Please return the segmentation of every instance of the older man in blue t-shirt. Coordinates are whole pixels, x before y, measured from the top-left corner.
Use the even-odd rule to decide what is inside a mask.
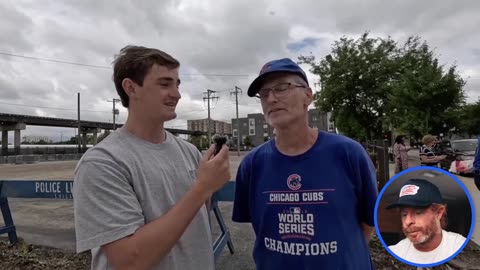
[[[473,163],[474,169],[474,180],[475,184],[479,190],[480,192],[480,134],[477,138],[477,146],[475,154],[474,165]]]
[[[259,99],[267,123],[275,129],[276,137],[253,150],[244,158],[238,169],[236,180],[236,191],[232,219],[237,222],[247,222],[252,224],[256,236],[253,255],[257,270],[306,269],[357,269],[368,270],[373,268],[369,251],[368,243],[374,224],[374,209],[377,193],[375,170],[369,156],[360,144],[343,136],[315,130],[308,125],[308,106],[313,102],[313,95],[304,71],[295,63],[287,58],[271,61],[264,65],[258,78],[254,80],[248,90],[248,95]]]

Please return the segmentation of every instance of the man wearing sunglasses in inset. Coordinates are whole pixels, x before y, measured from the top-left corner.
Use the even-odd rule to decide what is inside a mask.
[[[343,136],[313,129],[308,124],[308,106],[313,102],[313,94],[304,71],[290,59],[286,58],[272,61],[264,65],[258,77],[253,81],[248,90],[248,96],[259,98],[267,123],[276,130],[276,137],[253,150],[244,158],[238,169],[236,180],[236,190],[232,221],[251,223],[256,235],[253,257],[258,270],[283,269],[373,269],[368,244],[374,225],[374,208],[377,195],[376,174],[372,162],[363,147],[353,140]]]

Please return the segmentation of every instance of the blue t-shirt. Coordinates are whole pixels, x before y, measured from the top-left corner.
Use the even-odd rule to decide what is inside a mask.
[[[480,136],[478,136],[477,139],[477,146],[475,154],[474,164],[473,165],[475,170],[480,171]]]
[[[373,269],[368,244],[359,223],[365,223],[374,227],[374,208],[377,196],[377,187],[375,170],[372,162],[366,152],[360,144],[346,137],[321,131],[313,147],[303,154],[296,156],[287,156],[279,152],[275,145],[275,141],[271,140],[256,148],[245,157],[239,167],[236,179],[236,190],[232,220],[238,222],[251,222],[256,236],[253,255],[257,270],[324,269],[360,269],[364,270]]]

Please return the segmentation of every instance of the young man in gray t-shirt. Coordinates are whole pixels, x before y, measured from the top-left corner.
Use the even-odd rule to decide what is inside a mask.
[[[176,118],[175,107],[181,96],[179,92],[178,61],[161,50],[135,46],[127,46],[121,50],[114,62],[113,80],[123,105],[128,108],[128,118],[125,124],[93,148],[86,152],[75,169],[74,190],[74,199],[77,252],[92,250],[91,269],[177,269],[181,270],[200,269],[214,269],[214,263],[211,234],[206,203],[213,193],[219,189],[230,179],[228,149],[225,145],[218,154],[213,155],[213,145],[203,157],[193,145],[164,130],[164,122]]]

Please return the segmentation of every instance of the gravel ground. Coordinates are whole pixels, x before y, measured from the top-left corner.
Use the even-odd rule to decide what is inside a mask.
[[[22,241],[18,244],[12,246],[2,239],[0,242],[0,269],[5,270],[49,270],[68,269],[77,270],[89,268],[90,258],[90,253],[76,254],[57,249],[31,245],[27,244]],[[471,242],[455,259],[446,264],[431,268],[435,270],[441,270],[480,269],[480,248]],[[370,243],[373,261],[376,269],[385,269],[416,270],[417,268],[403,264],[390,255],[382,246],[378,240],[374,237]],[[226,261],[230,261],[230,266],[227,268],[220,268],[217,262],[217,269],[228,269],[247,270],[254,269],[253,265],[250,261],[240,262],[235,259],[236,255],[227,255],[221,257],[219,262]]]

